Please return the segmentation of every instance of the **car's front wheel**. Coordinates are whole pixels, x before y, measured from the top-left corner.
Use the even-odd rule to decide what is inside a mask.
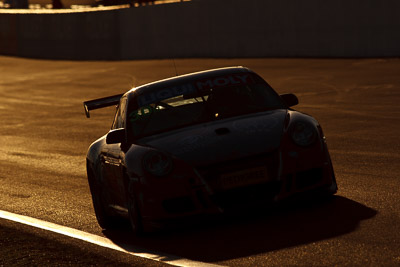
[[[335,173],[333,167],[331,160],[330,163],[330,170],[332,181],[331,185],[326,187],[323,191],[324,194],[329,197],[330,196],[332,196],[337,193],[338,189],[338,185],[337,185]]]
[[[109,215],[106,210],[103,203],[101,196],[101,185],[98,180],[94,174],[93,170],[92,170],[88,166],[87,172],[88,180],[91,193],[92,196],[92,200],[96,218],[100,227],[104,229],[108,229],[112,228],[115,224],[115,218]]]
[[[129,193],[128,200],[128,215],[132,230],[135,234],[139,236],[143,234],[143,228],[142,221],[139,209],[138,208],[137,202],[134,195],[130,194]]]

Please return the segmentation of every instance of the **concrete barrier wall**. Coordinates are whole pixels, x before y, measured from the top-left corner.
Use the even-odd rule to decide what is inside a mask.
[[[58,59],[118,59],[119,42],[120,38],[118,31],[119,27],[116,23],[118,20],[118,12],[114,10],[105,12],[91,12],[69,13],[49,14],[31,13],[21,14],[0,14],[0,53],[6,55],[11,55],[27,57]]]
[[[0,54],[42,58],[71,59],[133,59],[199,57],[363,57],[400,57],[400,0],[278,0],[195,0],[190,2],[177,3],[106,11],[46,13],[0,13]]]
[[[17,34],[18,36],[17,23],[17,15],[13,14],[0,14],[0,53],[8,55],[18,55],[17,43],[18,39]]]

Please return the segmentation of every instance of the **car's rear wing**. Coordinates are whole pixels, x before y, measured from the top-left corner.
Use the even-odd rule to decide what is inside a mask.
[[[123,95],[124,94],[120,94],[118,95],[110,96],[108,97],[91,100],[83,102],[84,107],[86,116],[88,118],[90,118],[90,114],[89,111],[92,110],[106,107],[114,105],[116,105],[119,103],[120,99]]]

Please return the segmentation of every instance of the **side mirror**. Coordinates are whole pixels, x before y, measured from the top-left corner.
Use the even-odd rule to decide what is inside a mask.
[[[280,96],[289,108],[290,107],[297,105],[299,102],[297,96],[293,94],[289,93],[290,94],[284,94],[280,95]]]
[[[125,141],[125,130],[124,128],[120,128],[118,129],[110,130],[106,137],[106,143],[109,144],[124,143]]]

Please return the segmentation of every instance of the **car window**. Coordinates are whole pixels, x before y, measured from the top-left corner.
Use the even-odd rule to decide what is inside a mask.
[[[125,123],[126,97],[122,97],[119,104],[117,107],[116,113],[114,119],[111,129],[125,128]]]
[[[215,77],[201,81],[194,81],[190,84],[183,84],[168,88],[163,88],[157,91],[150,91],[136,97],[131,101],[137,101],[134,106],[129,104],[127,120],[127,127],[130,136],[138,138],[162,132],[187,126],[210,121],[223,119],[246,114],[260,112],[273,109],[285,108],[284,104],[276,92],[263,80],[258,76],[248,73],[229,76]]]

